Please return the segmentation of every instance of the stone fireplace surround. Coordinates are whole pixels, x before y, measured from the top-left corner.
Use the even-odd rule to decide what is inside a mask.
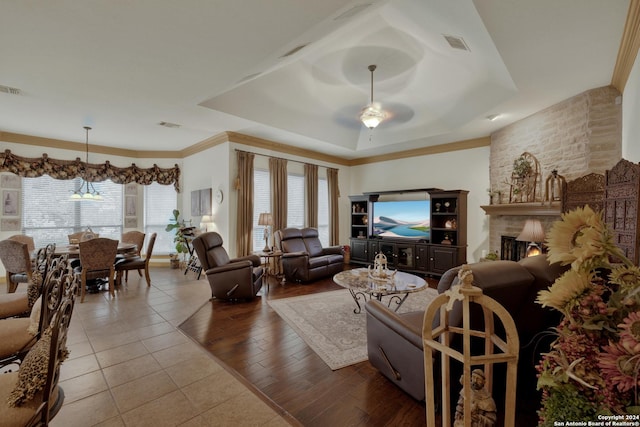
[[[622,155],[622,108],[621,95],[614,87],[606,86],[584,92],[545,109],[500,130],[491,135],[490,159],[490,173],[491,189],[502,192],[502,203],[508,203],[509,188],[507,184],[513,169],[513,161],[524,152],[532,153],[540,162],[542,186],[554,168],[568,181],[593,172],[603,174],[620,160]],[[502,206],[490,206],[486,209],[489,219],[489,251],[500,253],[502,236],[516,237],[522,229],[527,218],[538,218],[547,232],[552,223],[560,218],[560,207],[558,201],[550,208],[548,203],[543,204],[541,195],[537,195],[537,203]]]

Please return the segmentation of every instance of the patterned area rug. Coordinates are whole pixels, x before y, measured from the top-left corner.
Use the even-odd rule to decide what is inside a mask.
[[[354,314],[356,304],[347,289],[268,301],[269,304],[323,360],[333,370],[367,360],[366,337],[366,314],[363,306],[360,314]],[[433,289],[426,290],[410,294],[400,309],[400,313],[425,309],[430,302],[437,296],[437,291]],[[387,305],[388,299],[383,297],[383,303]]]

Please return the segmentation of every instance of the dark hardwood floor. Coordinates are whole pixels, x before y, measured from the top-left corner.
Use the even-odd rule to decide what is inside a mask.
[[[267,300],[341,289],[329,278],[306,285],[287,283],[281,286],[274,278],[270,278],[269,292],[249,302],[231,303],[215,300],[208,302],[181,325],[180,329],[199,343],[228,368],[266,395],[274,403],[293,417],[292,423],[298,423],[305,426],[412,426],[425,425],[425,404],[414,400],[390,382],[366,361],[333,371],[315,353],[267,304]],[[429,278],[430,286],[435,287],[438,281]]]
[[[342,289],[330,277],[305,285],[292,283],[280,284],[275,278],[271,278],[268,294],[264,288],[255,300],[239,303],[232,303],[216,300],[207,301],[188,319],[179,326],[182,331],[206,349],[230,371],[247,385],[261,392],[267,402],[284,415],[292,425],[315,426],[422,426],[426,424],[425,403],[416,401],[390,382],[366,361],[333,371],[321,359],[268,304],[268,300]],[[536,412],[540,397],[533,384],[519,387],[516,400],[516,427],[532,427],[538,425]],[[427,278],[430,287],[437,288],[437,279]],[[500,411],[497,425],[503,425]],[[441,424],[438,415],[435,424]]]

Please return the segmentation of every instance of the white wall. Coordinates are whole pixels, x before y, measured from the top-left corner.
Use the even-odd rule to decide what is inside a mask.
[[[182,201],[180,205],[181,216],[187,220],[191,219],[193,226],[199,227],[201,220],[201,216],[191,217],[191,191],[212,188],[212,210],[214,225],[212,231],[220,233],[225,244],[230,241],[229,229],[231,201],[229,195],[232,181],[230,177],[228,156],[229,148],[229,143],[224,143],[187,157],[183,161],[183,166],[181,170],[182,178]],[[221,204],[216,203],[215,194],[218,189],[222,190],[223,200]]]
[[[469,191],[468,198],[468,236],[467,261],[471,263],[480,259],[482,250],[488,250],[489,223],[488,218],[479,206],[488,204],[489,170],[490,146],[472,149],[403,159],[351,167],[351,183],[348,195],[354,195],[370,192],[422,188],[440,188],[444,190],[455,190],[460,189]],[[345,208],[341,206],[341,212],[345,212]]]
[[[640,61],[640,54],[636,59],[624,90],[622,108],[623,121],[622,134],[622,157],[632,162],[640,162]]]

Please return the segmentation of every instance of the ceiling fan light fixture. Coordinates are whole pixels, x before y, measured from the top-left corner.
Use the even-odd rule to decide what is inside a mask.
[[[372,129],[376,128],[386,117],[386,113],[381,110],[373,100],[373,73],[377,67],[376,65],[369,65],[368,68],[371,74],[371,92],[370,104],[363,109],[360,115],[360,120],[367,128]]]
[[[363,109],[360,115],[360,119],[365,126],[370,129],[374,129],[386,118],[386,114],[377,108],[373,105],[369,105]]]

